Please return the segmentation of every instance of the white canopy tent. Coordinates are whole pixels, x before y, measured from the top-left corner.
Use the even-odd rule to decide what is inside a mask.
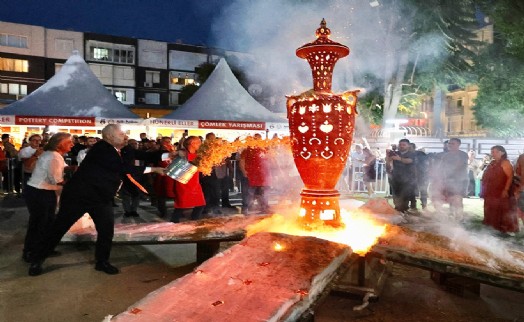
[[[159,119],[150,120],[149,124],[154,126],[163,127],[161,126],[191,129],[197,128],[202,129],[214,129],[264,131],[270,128],[274,130],[287,128],[288,120],[268,110],[254,99],[241,85],[233,74],[225,59],[221,59],[213,72],[206,81],[191,98],[175,111]]]

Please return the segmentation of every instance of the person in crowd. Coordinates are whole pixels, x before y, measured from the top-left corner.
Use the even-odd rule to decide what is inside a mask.
[[[419,196],[421,203],[422,209],[426,209],[427,205],[428,197],[428,187],[429,183],[428,178],[428,170],[429,162],[428,157],[426,153],[417,149],[415,143],[410,143],[411,150],[414,156],[415,182],[415,192],[413,197],[410,201],[410,208],[413,210],[417,210],[416,203],[416,197]]]
[[[497,145],[492,147],[491,152],[493,160],[484,172],[482,182],[482,196],[484,199],[484,215],[483,224],[491,227],[503,233],[513,233],[519,231],[519,227],[516,212],[514,208],[514,192],[512,191],[513,175],[513,168],[510,162],[507,158],[507,152],[503,146]]]
[[[64,159],[64,154],[68,153],[73,146],[70,134],[66,133],[58,132],[51,137],[49,141],[43,149],[45,151],[36,156],[37,161],[26,187],[25,192],[26,203],[29,213],[29,218],[22,256],[25,262],[30,262],[39,244],[41,243],[46,232],[50,230],[52,225],[55,220],[55,215],[57,203],[57,195],[62,189],[64,181],[64,170],[66,166]],[[34,134],[30,140],[35,138]],[[37,138],[41,138],[37,134]]]
[[[242,152],[240,165],[243,169],[244,172],[247,177],[249,184],[247,200],[247,208],[243,209],[243,214],[248,214],[252,207],[256,198],[260,208],[260,213],[267,213],[271,212],[267,197],[267,191],[270,186],[269,159],[266,149],[258,147],[248,147]],[[258,133],[254,135],[254,140],[262,140],[262,136]]]
[[[233,178],[229,175],[233,172],[231,161],[231,157],[227,157],[224,163],[220,165],[215,168],[215,172],[218,179],[220,191],[221,207],[226,208],[236,209],[236,206],[231,205],[229,196],[230,190],[233,184]]]
[[[213,167],[211,174],[206,176],[200,175],[200,181],[203,191],[206,203],[203,214],[207,214],[211,212],[215,214],[222,214],[219,208],[220,196],[220,185],[219,180],[216,173],[216,167]],[[213,132],[206,133],[204,144],[212,144],[213,141],[217,139]]]
[[[415,182],[414,169],[414,156],[410,148],[410,141],[407,139],[400,139],[397,152],[390,150],[386,158],[386,162],[392,162],[392,180],[391,184],[393,188],[393,199],[396,210],[404,213],[408,211],[409,207],[409,200],[413,199]]]
[[[2,144],[4,148],[4,152],[7,159],[11,159],[10,164],[12,168],[6,167],[2,173],[3,177],[3,183],[4,191],[9,192],[13,192],[7,189],[13,189],[18,194],[20,193],[21,183],[21,178],[20,164],[18,158],[18,152],[17,150],[11,141],[10,134],[4,133],[1,137]],[[10,187],[10,180],[9,180],[12,175],[12,181],[13,187]]]
[[[76,158],[77,163],[79,166],[84,159],[86,155],[90,150],[97,142],[96,138],[94,137],[89,137],[86,139],[85,148],[79,151]]]
[[[139,217],[138,210],[140,198],[140,190],[136,185],[131,182],[129,178],[125,177],[123,180],[119,194],[122,200],[122,205],[124,212],[124,218],[133,217]],[[135,153],[138,149],[138,142],[133,139],[126,139],[126,144],[120,150],[123,161],[129,167],[133,169],[134,176],[132,177],[138,182],[140,182],[142,174],[140,170],[144,165],[143,161],[135,159]]]
[[[517,199],[517,203],[518,207],[517,208],[518,216],[524,224],[524,154],[521,154],[518,158],[516,162],[515,169],[515,175],[518,183],[517,188],[515,192],[515,195]]]
[[[451,215],[457,220],[463,220],[463,199],[468,183],[468,156],[466,152],[460,150],[461,140],[457,138],[451,138],[447,145],[448,151],[443,153],[440,158],[440,162],[435,174],[439,179],[432,190],[433,194],[432,199],[433,204],[437,212],[443,213],[443,202],[449,203]]]
[[[386,174],[388,178],[389,190],[389,195],[392,196],[394,195],[393,190],[393,160],[389,159],[387,155],[394,155],[398,153],[398,146],[395,144],[391,144],[390,148],[386,150],[386,156],[384,159],[386,170]]]
[[[22,181],[22,191],[24,195],[27,187],[27,182],[31,176],[34,169],[37,161],[39,157],[44,151],[41,145],[42,140],[42,136],[38,134],[34,134],[28,137],[28,141],[29,145],[21,149],[18,154],[18,157],[22,163],[23,180]]]
[[[156,200],[156,206],[159,213],[159,217],[164,218],[167,214],[167,210],[166,203],[168,199],[173,200],[175,197],[175,180],[168,176],[164,175],[156,175],[153,180],[153,186],[155,194]],[[171,137],[166,137],[161,138],[161,150],[164,152],[174,152],[175,150],[171,142]],[[168,167],[172,160],[161,160],[157,165],[164,168]]]
[[[71,158],[71,165],[78,165],[77,158],[78,155],[80,151],[86,149],[87,147],[87,136],[83,135],[78,137],[74,136],[74,140],[73,141],[74,145],[69,154]]]
[[[476,179],[478,175],[479,171],[479,163],[480,163],[476,158],[476,153],[474,150],[470,150],[469,152],[468,150],[468,185],[466,193],[467,198],[468,197],[472,197],[476,196]]]
[[[350,167],[348,182],[350,182],[350,186],[351,190],[359,190],[359,186],[355,184],[357,178],[362,178],[361,173],[362,175],[362,168],[364,164],[365,160],[365,156],[363,152],[363,148],[362,144],[354,144],[354,150],[350,154],[351,169]]]
[[[185,184],[175,181],[175,199],[173,216],[172,216],[171,221],[176,223],[180,221],[181,216],[183,215],[184,209],[192,209],[191,218],[193,220],[197,220],[199,219],[206,204],[199,178],[199,171],[193,175],[193,177]],[[179,155],[186,158],[190,162],[196,159],[198,150],[202,143],[201,139],[196,136],[189,136],[184,141],[183,146],[184,150],[179,150]]]
[[[242,160],[242,154],[245,150],[241,148],[236,152],[235,157],[236,162],[237,166],[235,170],[236,170],[237,185],[239,188],[241,195],[241,201],[242,199],[241,207],[241,211],[243,214],[247,214],[247,206],[249,186],[249,182],[245,171],[244,162],[246,160]],[[239,141],[239,138],[235,139]]]
[[[102,140],[95,144],[72,177],[64,186],[60,200],[60,208],[52,228],[46,233],[45,237],[34,254],[28,273],[32,276],[40,275],[43,271],[42,266],[45,259],[56,247],[64,235],[76,221],[86,213],[90,215],[94,222],[97,233],[95,252],[96,264],[94,269],[110,274],[117,274],[120,270],[109,263],[114,227],[114,213],[112,203],[114,197],[122,182],[122,178],[134,171],[124,163],[119,150],[124,146],[126,135],[119,124],[109,124],[102,129]],[[146,172],[154,171],[158,173],[163,173],[163,168],[141,168]]]
[[[376,157],[368,147],[363,149],[363,153],[365,157],[364,162],[362,167],[363,175],[363,180],[366,186],[367,191],[369,197],[373,196],[374,192],[373,185],[376,180]]]
[[[479,183],[480,187],[479,192],[479,196],[482,195],[482,179],[485,171],[487,167],[491,164],[492,160],[491,154],[485,154],[483,158],[480,163],[479,167],[479,171],[477,175],[476,179]]]

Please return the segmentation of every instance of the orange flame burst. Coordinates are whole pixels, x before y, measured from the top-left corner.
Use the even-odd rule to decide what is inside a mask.
[[[342,227],[333,227],[325,225],[317,225],[311,229],[306,230],[298,224],[295,217],[287,217],[280,214],[276,214],[257,223],[247,227],[247,235],[249,236],[259,232],[273,232],[299,236],[311,236],[343,244],[350,246],[353,252],[362,255],[366,254],[371,248],[386,231],[387,224],[372,219],[368,213],[360,211],[354,211],[350,212],[343,209],[341,211]],[[284,251],[278,247],[278,243],[274,243],[273,248],[277,251]]]

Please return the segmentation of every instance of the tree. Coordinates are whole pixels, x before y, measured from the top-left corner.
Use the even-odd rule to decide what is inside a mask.
[[[384,121],[395,118],[400,108],[405,108],[408,115],[414,102],[421,100],[423,95],[443,88],[449,84],[465,83],[464,75],[470,73],[473,53],[468,47],[475,47],[474,35],[473,31],[476,29],[475,10],[474,2],[470,0],[431,0],[422,2],[411,0],[395,6],[399,2],[391,1],[381,1],[382,5],[378,7],[379,11],[380,22],[383,27],[380,41],[384,43],[384,60],[382,93],[384,97]],[[398,35],[400,29],[400,38],[391,35]]]
[[[478,124],[497,136],[508,137],[520,136],[524,135],[524,131],[521,120],[524,115],[524,25],[522,18],[524,11],[524,6],[521,1],[513,0],[500,0],[483,7],[484,12],[493,19],[495,32],[494,43],[483,49],[475,61],[475,69],[479,91],[473,108]]]

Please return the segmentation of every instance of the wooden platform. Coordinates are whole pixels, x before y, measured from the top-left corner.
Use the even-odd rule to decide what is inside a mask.
[[[115,225],[115,231],[113,241],[113,245],[124,244],[148,245],[153,244],[171,244],[194,243],[197,245],[197,262],[200,263],[210,258],[219,251],[220,242],[231,241],[239,241],[245,238],[246,234],[246,227],[259,221],[267,217],[264,216],[250,216],[236,215],[231,216],[178,223],[165,222],[147,223],[119,224]],[[93,243],[96,241],[97,232],[94,228],[89,227],[85,228],[75,228],[69,231],[63,238],[60,243],[64,244]]]
[[[195,271],[151,293],[143,299],[132,305],[124,312],[114,317],[111,321],[189,321],[193,322],[204,321],[297,321],[318,298],[336,275],[337,271],[350,253],[349,247],[311,237],[300,237],[274,233],[257,233],[200,265]],[[275,250],[276,243],[282,246],[282,250]]]

